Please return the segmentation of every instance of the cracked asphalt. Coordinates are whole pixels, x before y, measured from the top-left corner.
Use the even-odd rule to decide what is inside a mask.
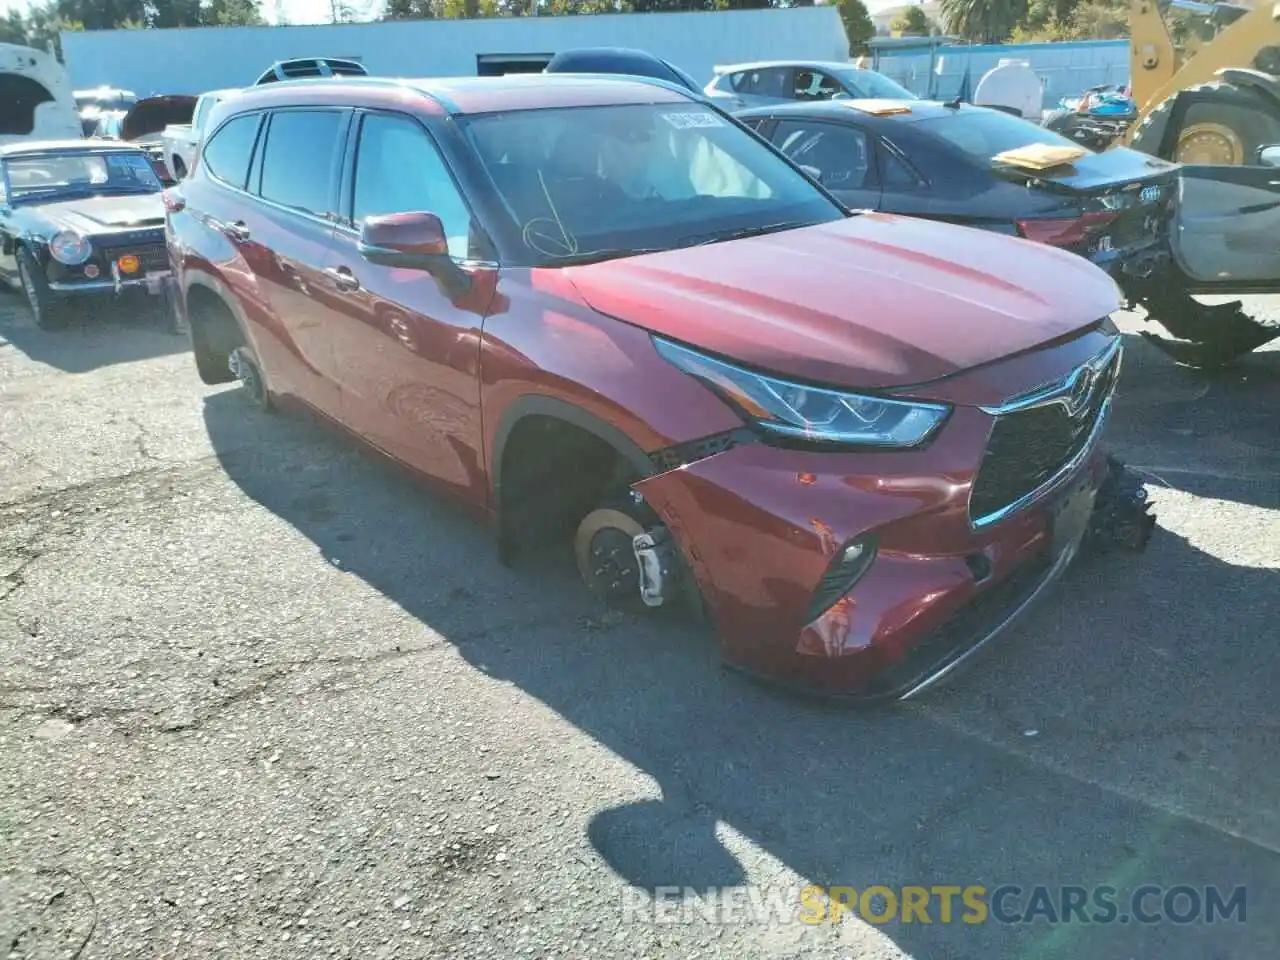
[[[504,570],[486,534],[386,466],[305,421],[255,414],[235,389],[200,385],[183,340],[126,317],[95,316],[65,333],[41,333],[11,297],[0,304],[0,957],[45,958],[587,957],[1054,958],[1197,960],[1280,957],[1280,771],[1275,690],[1280,689],[1280,350],[1264,351],[1213,377],[1177,368],[1132,336],[1111,437],[1119,453],[1147,473],[1160,524],[1147,554],[1081,561],[1036,616],[943,692],[913,705],[861,714],[781,697],[721,670],[709,639],[676,622],[609,615],[585,600],[567,563]],[[765,924],[737,916],[658,923],[629,891],[660,886],[789,889],[808,882],[830,885],[974,885],[1247,888],[1247,916],[1213,923],[913,923]],[[1280,322],[1278,303],[1257,298],[1250,305]]]

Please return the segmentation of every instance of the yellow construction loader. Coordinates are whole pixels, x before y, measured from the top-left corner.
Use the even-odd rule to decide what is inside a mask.
[[[1121,278],[1127,296],[1178,339],[1148,337],[1178,361],[1205,366],[1224,363],[1280,336],[1280,327],[1258,323],[1243,312],[1239,302],[1207,307],[1190,295],[1280,293],[1280,2],[1257,0],[1253,6],[1185,0],[1131,0],[1131,95],[1138,107],[1137,119],[1119,141],[1127,147],[1184,164],[1178,205],[1170,233],[1170,262],[1152,265],[1148,275]],[[1169,16],[1175,9],[1210,25],[1207,35],[1171,29]],[[1174,35],[1185,34],[1176,45]]]

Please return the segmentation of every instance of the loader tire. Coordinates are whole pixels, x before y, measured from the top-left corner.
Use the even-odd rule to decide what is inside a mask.
[[[1163,101],[1143,119],[1136,129],[1130,145],[1135,150],[1176,162],[1211,165],[1232,165],[1253,164],[1258,147],[1280,143],[1280,110],[1255,91],[1216,81],[1191,87]],[[1190,101],[1170,150],[1160,153],[1174,105],[1178,97],[1185,97]]]

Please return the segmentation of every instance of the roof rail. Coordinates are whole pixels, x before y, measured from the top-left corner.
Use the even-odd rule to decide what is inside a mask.
[[[367,76],[368,72],[362,64],[354,60],[335,58],[297,58],[276,62],[257,79],[254,85],[290,80],[312,78],[328,78],[346,76]]]

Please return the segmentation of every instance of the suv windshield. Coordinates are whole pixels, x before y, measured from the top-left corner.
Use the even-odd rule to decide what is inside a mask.
[[[146,156],[135,151],[88,153],[52,153],[8,159],[5,171],[10,202],[38,199],[45,200],[63,195],[75,196],[98,193],[154,193],[164,189]]]
[[[852,97],[856,99],[874,99],[915,100],[919,98],[904,87],[885,76],[872,70],[860,69],[847,69],[839,71],[837,75],[842,84],[849,90]]]
[[[1006,151],[1036,144],[1054,146],[1080,147],[1076,143],[1032,122],[996,110],[962,109],[948,116],[918,121],[918,127],[928,133],[942,138],[974,159],[986,164],[995,156]]]
[[[748,133],[715,112],[693,102],[545,109],[473,116],[463,120],[464,129],[495,186],[523,244],[529,265],[554,265],[639,251],[660,250],[844,218],[844,212],[812,185],[807,178]]]

